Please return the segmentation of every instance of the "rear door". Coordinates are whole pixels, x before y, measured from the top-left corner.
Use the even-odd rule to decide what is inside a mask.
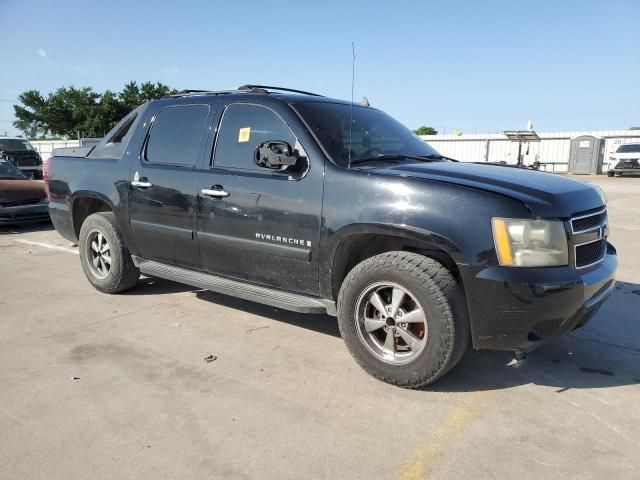
[[[206,269],[213,273],[298,292],[312,294],[318,294],[318,246],[321,222],[324,160],[320,157],[310,158],[298,139],[303,132],[294,133],[293,129],[300,129],[300,122],[288,106],[233,103],[227,106],[220,121],[209,167],[204,169],[199,178],[197,223],[200,252]],[[275,171],[257,165],[255,161],[256,146],[269,141],[285,141],[300,154],[302,168],[297,171]]]
[[[132,234],[139,254],[143,257],[182,266],[201,267],[195,235],[196,222],[195,218],[198,175],[208,134],[210,107],[204,104],[179,104],[164,107],[151,118],[151,124],[138,159],[132,162],[130,183],[124,187],[129,189],[129,213]]]

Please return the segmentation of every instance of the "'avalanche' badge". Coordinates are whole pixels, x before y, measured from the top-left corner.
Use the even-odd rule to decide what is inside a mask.
[[[245,127],[239,129],[238,138],[238,143],[243,143],[248,142],[250,138],[251,128],[252,127]]]

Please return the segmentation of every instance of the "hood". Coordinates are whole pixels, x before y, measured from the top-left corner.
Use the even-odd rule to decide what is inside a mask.
[[[640,157],[640,152],[630,152],[626,153],[616,153],[612,154],[612,158],[617,159],[615,160],[635,159],[639,159]]]
[[[0,204],[29,202],[39,200],[45,197],[44,183],[31,180],[10,180],[0,179]]]
[[[373,169],[379,174],[406,176],[454,184],[483,190],[507,196],[521,201],[536,217],[553,218],[567,218],[576,213],[600,207],[604,204],[598,190],[590,184],[555,174],[510,167],[459,162],[432,162],[392,165]]]

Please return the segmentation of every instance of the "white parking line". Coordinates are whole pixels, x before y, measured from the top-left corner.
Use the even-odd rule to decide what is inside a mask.
[[[69,253],[75,254],[79,254],[78,250],[66,247],[51,244],[43,242],[34,241],[21,239],[16,239],[13,241],[29,245],[36,246],[53,250],[63,251]]]

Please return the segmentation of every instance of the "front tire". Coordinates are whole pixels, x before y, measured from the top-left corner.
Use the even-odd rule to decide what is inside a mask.
[[[79,238],[79,251],[83,270],[90,283],[99,291],[112,294],[124,291],[131,288],[136,284],[140,274],[139,270],[133,262],[130,254],[116,223],[114,214],[110,212],[102,212],[93,214],[87,217],[81,227]]]
[[[608,177],[613,177],[615,176],[615,172],[613,171],[608,171],[607,174]]]
[[[464,298],[454,277],[442,264],[430,258],[410,252],[388,252],[368,259],[357,265],[346,277],[341,288],[338,300],[338,318],[341,334],[350,352],[359,365],[376,378],[401,387],[416,388],[434,382],[457,364],[462,357],[469,341],[469,326]]]

